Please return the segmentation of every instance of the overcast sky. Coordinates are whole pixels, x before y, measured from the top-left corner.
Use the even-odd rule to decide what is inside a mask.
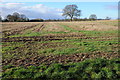
[[[4,17],[9,14],[12,14],[14,12],[18,12],[22,14],[25,14],[28,18],[32,19],[33,18],[51,19],[62,19],[65,17],[61,16],[62,14],[62,10],[66,5],[75,4],[79,7],[77,8],[80,9],[82,11],[80,19],[81,18],[90,18],[88,17],[92,14],[96,14],[98,18],[103,18],[107,17],[107,16],[112,18],[113,19],[117,19],[118,15],[118,3],[116,2],[2,2],[0,5],[0,9],[3,9],[1,10],[2,14],[1,13],[2,17]]]

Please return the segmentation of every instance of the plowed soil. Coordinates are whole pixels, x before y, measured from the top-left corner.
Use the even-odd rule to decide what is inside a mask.
[[[78,62],[83,61],[87,59],[99,58],[100,57],[108,59],[117,58],[119,58],[120,56],[120,54],[116,53],[107,53],[97,52],[92,54],[84,53],[75,54],[67,55],[49,55],[47,56],[43,55],[39,56],[41,55],[30,57],[30,58],[16,59],[18,58],[9,60],[5,59],[3,61],[3,65],[10,65],[11,64],[15,66],[28,66],[33,65],[37,66],[43,63],[49,65],[53,63],[62,63],[63,64],[72,62],[75,63],[73,62]]]
[[[95,42],[96,41],[107,41],[111,40],[117,41],[118,36],[116,34],[118,33],[111,33],[111,35],[107,34],[107,35],[103,33],[105,35],[99,36],[96,34],[91,33],[93,34],[89,34],[93,36],[88,36],[89,33],[86,34],[82,33],[82,32],[83,29],[88,30],[84,28],[79,27],[78,23],[73,25],[73,27],[71,24],[67,23],[68,24],[64,23],[65,27],[59,25],[61,24],[63,25],[63,23],[61,23],[60,22],[58,27],[56,22],[54,25],[54,22],[52,23],[53,27],[46,27],[47,24],[43,23],[39,24],[38,23],[31,26],[26,26],[22,28],[16,29],[12,31],[11,30],[3,31],[3,35],[4,33],[5,37],[1,38],[2,40],[4,50],[3,50],[5,59],[2,60],[3,66],[6,65],[11,65],[9,64],[16,66],[28,66],[33,65],[37,66],[41,64],[45,64],[49,65],[53,63],[60,63],[64,64],[72,62],[78,62],[83,61],[87,59],[100,58],[112,59],[113,58],[119,58],[120,56],[120,54],[116,52],[118,51],[116,50],[111,50],[112,47],[112,49],[117,49],[118,45],[117,47],[116,44],[112,44],[110,43],[110,51],[108,50],[108,52],[97,51],[88,53],[80,53],[66,54],[58,55],[60,54],[54,55],[56,54],[50,54],[50,53],[46,55],[41,54],[37,54],[36,55],[38,49],[42,51],[41,47],[43,50],[47,50],[49,47],[49,49],[54,48],[56,49],[58,47],[64,48],[65,46],[70,46],[68,45],[66,44],[74,43],[74,40],[78,40],[78,43],[83,41],[85,42],[86,40]],[[32,36],[14,37],[9,37],[10,35],[14,35],[18,34],[21,35],[21,33],[27,30],[30,29],[31,31],[30,33],[32,33],[32,31],[36,33],[39,33],[37,36]],[[59,30],[64,32],[68,30],[69,32],[64,33],[58,32],[57,34],[50,32],[50,34],[47,33],[47,30],[46,33],[47,34],[42,35],[38,32],[42,32],[41,31],[52,29],[49,31],[53,31],[59,29],[60,27],[62,28]],[[99,48],[100,51],[101,47],[106,48],[109,46],[105,44],[103,45],[105,46],[100,46],[100,50]],[[59,40],[67,40],[64,42],[65,43],[59,42],[53,42],[56,41],[61,41]],[[93,29],[97,29],[97,24],[92,27],[96,27]],[[83,50],[85,49],[81,49],[81,45],[78,44],[80,48],[79,49]],[[75,48],[77,48],[72,45],[71,44],[70,47]],[[87,49],[92,48],[94,47],[89,46],[91,47],[87,47]],[[45,42],[45,43],[40,43],[40,41],[41,41]],[[75,30],[70,30],[74,27]],[[13,54],[12,58],[8,56],[10,56],[11,55]],[[14,53],[16,57],[14,58],[13,59]],[[81,32],[77,31],[75,31],[79,29]],[[11,46],[13,42],[14,44],[15,45]],[[100,28],[100,22],[98,27]],[[71,39],[71,43],[70,41],[66,41]],[[85,28],[91,28],[89,27],[85,26],[87,27]],[[24,58],[23,57],[24,55],[26,55]],[[7,56],[8,57],[10,58],[8,60]],[[95,43],[98,45],[99,45],[100,44]],[[60,50],[64,50],[66,49],[62,49]],[[85,25],[84,23],[83,27]],[[105,24],[101,25],[104,26],[104,25]],[[74,26],[77,25],[77,27]],[[92,29],[91,29],[91,30],[95,31]],[[47,47],[44,46],[48,45],[47,46]],[[23,55],[22,58],[21,55],[22,55]],[[51,24],[50,22],[49,25]],[[46,43],[47,40],[48,42]],[[36,44],[31,44],[34,43]],[[65,45],[63,44],[66,43]],[[87,46],[83,47],[84,48]],[[111,25],[110,27],[112,27]],[[70,49],[69,47],[68,49]],[[69,50],[68,52],[70,52]],[[29,59],[28,57],[29,55]],[[80,28],[77,28],[78,27]],[[117,40],[114,40],[115,39]],[[25,45],[22,45],[23,44]],[[57,45],[58,44],[60,45]],[[19,47],[20,46],[22,47]],[[36,53],[35,52],[36,50]]]

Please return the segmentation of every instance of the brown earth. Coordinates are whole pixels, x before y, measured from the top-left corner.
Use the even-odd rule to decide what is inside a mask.
[[[14,58],[10,60],[5,59],[4,58],[2,62],[4,67],[4,65],[6,65],[11,64],[15,66],[28,66],[33,65],[37,66],[44,63],[45,64],[49,65],[53,63],[62,63],[63,64],[73,62],[73,63],[76,62],[84,61],[84,60],[88,59],[101,58],[99,57],[109,59],[115,58],[119,58],[120,56],[120,54],[118,53],[106,53],[100,52],[96,52],[91,54],[85,53],[74,54],[66,55],[41,55],[33,56],[29,58],[24,58],[20,59]]]
[[[39,24],[37,24],[30,26],[26,26],[22,28],[19,28],[14,30],[2,31],[3,35],[6,37],[11,35],[20,34],[22,34],[20,33],[26,30],[34,27],[38,25]]]
[[[39,32],[43,30],[44,27],[45,29],[45,24],[39,25],[41,26],[37,25],[40,26],[36,28],[31,31],[38,32]]]
[[[2,42],[19,42],[23,41],[21,42],[34,41],[48,41],[59,40],[63,40],[76,39],[104,39],[102,40],[106,39],[104,40],[108,39],[107,40],[117,37],[118,36],[114,36],[110,37],[112,36],[102,37],[87,37],[84,35],[60,35],[56,36],[52,35],[54,36],[50,35],[52,36],[36,36],[22,37],[13,37],[9,38],[11,37],[3,38],[2,37]]]

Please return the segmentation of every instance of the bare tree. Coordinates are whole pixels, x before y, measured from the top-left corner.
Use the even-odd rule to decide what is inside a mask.
[[[6,19],[11,22],[26,21],[28,21],[28,19],[24,14],[20,14],[16,12],[15,11],[12,15],[8,14],[10,15],[7,15]]]
[[[20,17],[21,21],[27,21],[29,19],[23,14],[21,14]]]
[[[96,20],[97,18],[98,17],[94,14],[91,14],[89,18],[89,19]]]
[[[2,18],[0,14],[0,22],[2,22]]]
[[[105,20],[110,20],[111,18],[110,17],[106,17]]]
[[[14,20],[12,16],[13,15],[8,14],[6,18],[7,18],[7,20],[11,22],[12,21],[13,23]]]
[[[12,16],[14,19],[14,21],[19,21],[20,19],[20,14],[16,12],[14,12]]]
[[[81,10],[78,10],[78,9],[77,5],[72,4],[74,5],[69,5],[65,6],[64,10],[63,8],[63,14],[61,15],[67,17],[65,18],[69,17],[71,20],[72,21],[74,17],[76,17],[80,16],[81,12]]]

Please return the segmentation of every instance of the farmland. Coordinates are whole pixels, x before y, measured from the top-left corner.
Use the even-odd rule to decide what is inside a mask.
[[[119,69],[120,65],[120,61],[119,57],[120,57],[118,46],[118,24],[117,20],[105,20],[101,21],[87,21],[65,22],[3,22],[2,25],[2,54],[3,78],[40,78],[41,80],[45,79],[58,80],[78,80],[82,78],[91,78],[89,79],[96,78],[107,78],[111,79],[112,78],[116,78],[120,77],[120,71]]]

